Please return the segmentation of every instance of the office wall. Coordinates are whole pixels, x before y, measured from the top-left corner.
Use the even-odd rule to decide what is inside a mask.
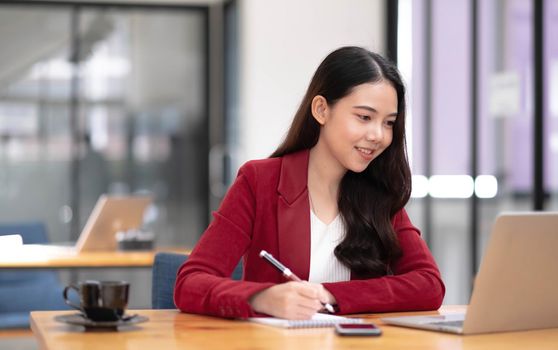
[[[293,116],[315,70],[328,53],[339,47],[347,45],[359,45],[375,51],[383,52],[384,44],[384,0],[353,0],[349,2],[341,0],[287,0],[279,1],[239,0],[239,66],[238,149],[238,165],[249,159],[267,157],[279,143],[286,132]]]

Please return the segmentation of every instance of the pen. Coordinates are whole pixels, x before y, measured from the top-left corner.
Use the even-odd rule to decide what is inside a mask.
[[[263,258],[280,271],[283,275],[283,276],[292,281],[301,282],[299,281],[303,281],[297,276],[288,268],[276,259],[270,254],[264,250],[262,250],[259,255],[262,259]],[[335,313],[333,306],[328,303],[323,303],[325,309],[331,313]]]

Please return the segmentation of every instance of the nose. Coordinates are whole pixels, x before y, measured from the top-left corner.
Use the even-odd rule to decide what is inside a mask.
[[[369,123],[366,133],[365,137],[367,141],[375,142],[379,142],[383,139],[384,135],[384,131],[382,123],[372,122],[374,123]]]

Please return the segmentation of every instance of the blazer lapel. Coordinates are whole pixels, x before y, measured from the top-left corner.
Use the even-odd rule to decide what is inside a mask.
[[[307,180],[309,151],[306,150],[284,156],[282,162],[278,188],[277,218],[278,230],[278,250],[279,260],[301,279],[307,280],[309,276],[310,260],[310,209],[307,186]]]

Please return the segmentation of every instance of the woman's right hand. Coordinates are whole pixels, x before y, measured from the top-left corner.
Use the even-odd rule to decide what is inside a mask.
[[[274,285],[255,294],[250,298],[250,304],[256,312],[267,314],[276,317],[287,319],[309,319],[317,312],[323,308],[322,303],[326,303],[328,298],[327,292],[321,284],[317,284],[304,281],[305,282],[290,282]]]

